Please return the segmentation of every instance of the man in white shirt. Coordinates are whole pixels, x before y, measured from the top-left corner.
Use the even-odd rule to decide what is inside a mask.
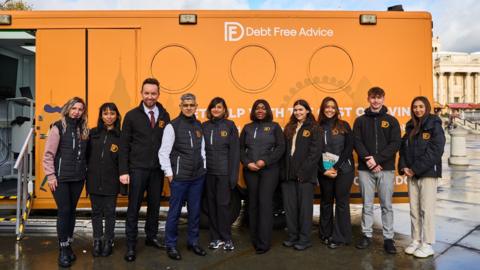
[[[181,256],[177,248],[177,229],[178,221],[184,201],[187,201],[188,219],[188,241],[187,245],[188,249],[200,256],[205,256],[206,252],[199,244],[199,225],[201,200],[206,170],[205,149],[205,144],[202,132],[201,123],[196,119],[195,114],[197,107],[196,98],[192,93],[182,95],[180,104],[181,114],[165,127],[161,147],[158,154],[161,167],[170,184],[170,189],[169,210],[166,223],[165,234],[165,244],[167,248],[167,254],[171,259],[180,260]]]

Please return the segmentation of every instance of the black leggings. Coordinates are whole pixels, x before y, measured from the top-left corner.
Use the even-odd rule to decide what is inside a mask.
[[[95,240],[100,240],[104,236],[105,240],[113,240],[114,236],[115,221],[116,215],[116,209],[117,195],[102,195],[90,194],[90,198],[92,206],[92,218],[93,236]],[[105,234],[103,228],[103,218],[105,218]]]
[[[76,207],[82,191],[84,183],[84,181],[71,181],[69,182],[58,182],[57,188],[53,193],[54,198],[58,209],[57,226],[57,234],[60,242],[66,242],[70,236],[72,239],[75,226],[76,216]]]

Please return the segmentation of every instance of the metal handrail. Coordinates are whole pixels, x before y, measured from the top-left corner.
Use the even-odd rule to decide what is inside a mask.
[[[465,119],[459,118],[457,118],[459,122],[463,124],[463,126],[466,126],[475,130],[478,130],[480,125],[480,123]]]
[[[15,163],[14,168],[14,169],[18,169],[19,163],[20,165],[21,160],[27,151],[28,148],[27,148],[30,142],[31,137],[33,136],[34,128],[31,128],[25,140],[19,155]]]
[[[17,197],[16,220],[16,231],[17,241],[22,239],[25,227],[25,223],[28,217],[32,203],[33,194],[28,193],[28,181],[32,179],[32,155],[33,154],[29,153],[30,149],[30,145],[33,145],[33,140],[34,128],[31,128],[24,142],[20,153],[15,163],[14,169],[17,169]]]

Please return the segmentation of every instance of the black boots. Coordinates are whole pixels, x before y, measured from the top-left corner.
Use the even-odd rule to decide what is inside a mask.
[[[387,253],[392,254],[396,254],[397,252],[396,248],[394,244],[394,240],[392,239],[385,239],[384,242],[384,249]]]
[[[71,262],[68,249],[69,245],[69,243],[67,242],[60,242],[59,247],[58,265],[61,267],[69,267],[71,266]]]
[[[131,245],[127,244],[127,251],[125,255],[124,254],[124,259],[128,262],[132,262],[136,260],[136,249],[135,245]]]
[[[105,240],[103,248],[101,255],[101,256],[106,257],[111,255],[112,254],[113,246],[113,240]]]
[[[94,257],[98,257],[99,256],[102,254],[102,244],[101,240],[96,240],[98,239],[94,240],[92,254]]]
[[[113,240],[104,240],[102,245],[102,240],[99,239],[97,240],[98,239],[94,240],[92,254],[95,257],[100,257],[98,256],[106,257],[111,255],[113,250],[113,244],[114,246]]]
[[[71,262],[75,261],[76,259],[76,257],[74,253],[72,248],[73,238],[71,237],[69,237],[67,241],[68,241],[69,245],[68,243],[67,249],[68,255]]]
[[[363,235],[360,241],[356,244],[356,248],[359,249],[365,249],[367,248],[371,245],[371,241],[372,243],[371,237],[366,237],[368,236]]]

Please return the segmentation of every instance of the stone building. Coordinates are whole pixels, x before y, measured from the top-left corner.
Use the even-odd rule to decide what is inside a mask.
[[[480,52],[469,53],[457,52],[448,52],[440,50],[440,43],[438,37],[432,40],[433,54],[433,76],[434,90],[433,97],[435,102],[442,106],[447,106],[455,104],[479,104],[480,102]]]

